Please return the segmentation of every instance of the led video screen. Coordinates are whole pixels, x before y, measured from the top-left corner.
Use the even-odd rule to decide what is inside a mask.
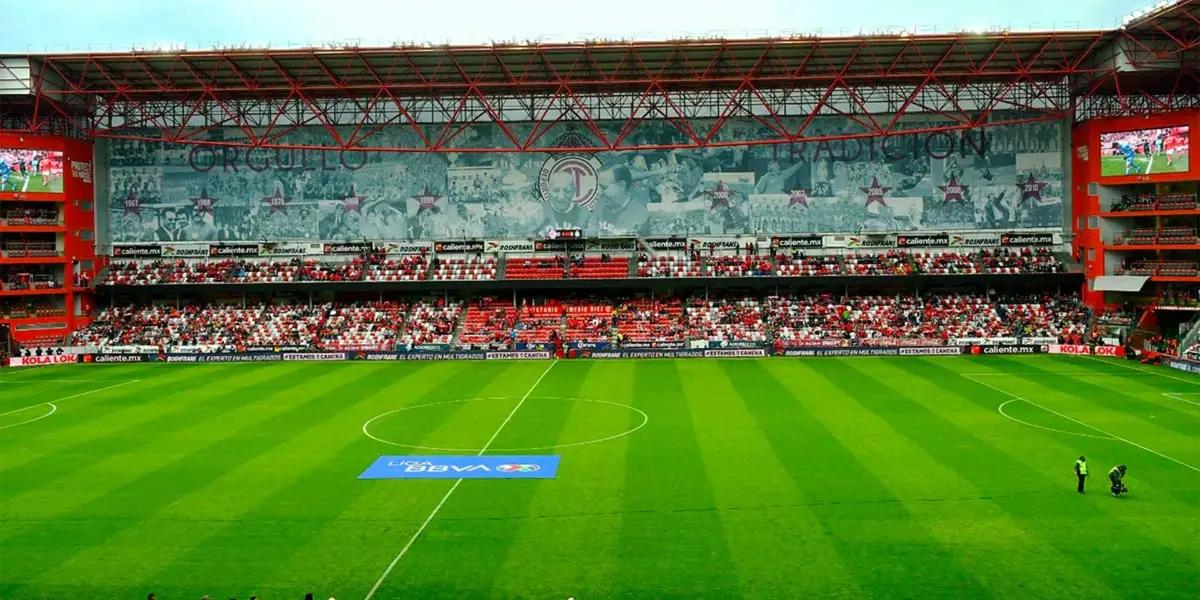
[[[1166,127],[1104,133],[1100,134],[1101,166],[1101,175],[1105,177],[1140,176],[1187,172],[1189,168],[1189,126],[1170,126]]]
[[[0,147],[0,193],[63,193],[63,153],[59,151]]]

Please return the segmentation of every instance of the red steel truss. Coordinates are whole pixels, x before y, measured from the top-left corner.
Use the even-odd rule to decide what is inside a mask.
[[[87,136],[235,147],[390,151],[517,152],[669,149],[814,141],[936,131],[1195,107],[1199,101],[1200,0],[1184,0],[1116,31],[1096,31],[647,42],[420,47],[209,51],[50,55],[30,57],[34,92],[23,130],[38,131],[65,120],[77,123]],[[843,116],[855,129],[830,134],[812,126],[818,116]],[[638,132],[653,121],[670,123],[669,141],[649,143]],[[464,132],[479,124],[494,124],[498,136],[479,141]],[[212,139],[208,131],[236,127],[237,139]],[[573,133],[565,146],[550,132],[569,124]],[[323,135],[298,139],[292,132],[314,125]],[[729,127],[750,118],[758,127]]]

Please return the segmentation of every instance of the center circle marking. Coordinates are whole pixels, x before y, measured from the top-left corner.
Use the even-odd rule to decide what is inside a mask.
[[[616,434],[578,442],[539,446],[514,448],[488,448],[486,452],[516,452],[565,448],[602,443],[630,435],[646,426],[650,417],[643,411],[630,405],[610,401],[582,398],[554,396],[528,396],[525,400],[557,400],[609,405],[632,411],[641,417],[640,422],[631,428]],[[370,431],[370,426],[376,421],[398,413],[429,407],[453,404],[464,404],[476,401],[505,400],[512,400],[520,398],[507,396],[498,396],[494,397],[480,397],[425,403],[387,411],[374,416],[364,422],[361,431],[369,438],[384,444],[420,450],[448,452],[463,452],[478,453],[480,448],[451,448],[410,444],[393,441],[374,434]]]

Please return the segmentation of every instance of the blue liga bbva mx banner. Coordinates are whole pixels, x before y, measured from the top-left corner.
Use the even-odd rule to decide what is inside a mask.
[[[405,456],[385,455],[375,460],[358,478],[363,479],[555,479],[560,457],[556,455],[491,455],[485,456],[467,455]]]

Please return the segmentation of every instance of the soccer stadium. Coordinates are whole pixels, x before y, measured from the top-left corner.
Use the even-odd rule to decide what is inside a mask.
[[[1112,27],[568,41],[0,53],[0,598],[6,600],[349,599],[1200,598],[1200,160],[1191,157],[1191,127],[1200,128],[1200,0],[1167,1],[1139,10]]]

